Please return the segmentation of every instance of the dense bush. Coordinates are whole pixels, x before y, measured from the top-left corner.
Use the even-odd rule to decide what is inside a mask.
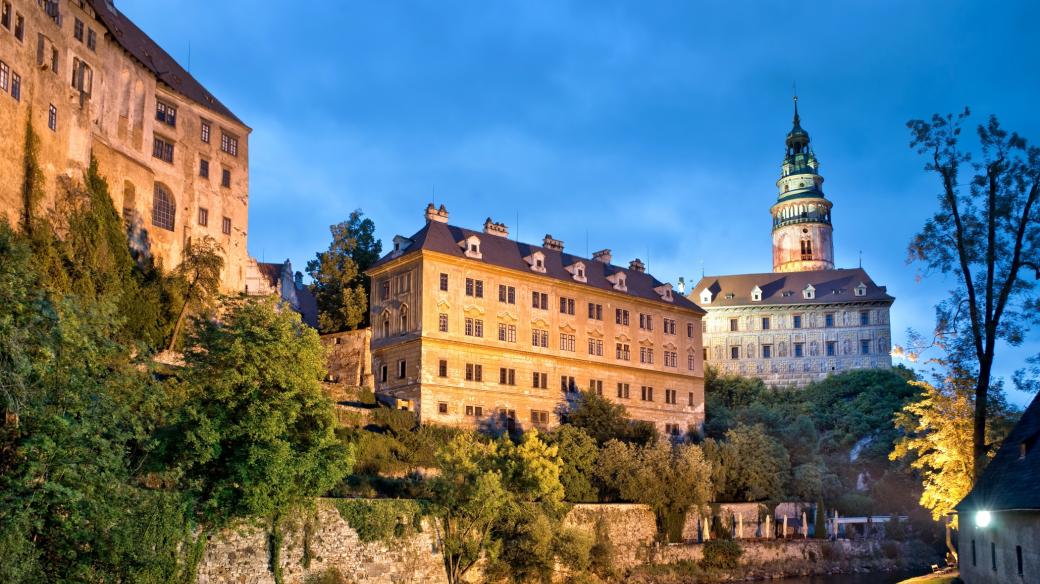
[[[404,537],[421,530],[424,511],[420,504],[414,500],[382,499],[351,499],[336,501],[336,507],[340,515],[357,533],[361,541],[366,542],[380,541],[387,542],[393,539]]]
[[[735,540],[729,540],[718,539],[714,540],[710,540],[703,545],[703,554],[700,566],[707,570],[727,570],[736,569],[739,565],[739,561],[743,551],[740,545]]]

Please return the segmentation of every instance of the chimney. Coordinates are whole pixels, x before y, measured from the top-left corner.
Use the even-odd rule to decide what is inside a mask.
[[[630,262],[629,267],[630,270],[642,273],[645,273],[645,265],[640,259],[636,258]]]
[[[546,234],[543,240],[543,247],[557,251],[563,252],[564,246],[562,241],[554,239],[551,234]]]
[[[494,223],[490,217],[486,219],[484,226],[484,233],[497,236],[499,237],[508,238],[509,233],[508,228],[504,223]]]
[[[425,218],[427,223],[435,221],[442,223],[448,223],[448,213],[443,204],[438,211],[433,203],[429,203],[425,211]]]
[[[593,259],[608,265],[611,263],[611,250],[605,249],[593,253]]]

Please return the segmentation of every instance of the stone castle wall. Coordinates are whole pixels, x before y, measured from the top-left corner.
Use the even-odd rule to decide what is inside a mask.
[[[372,333],[370,327],[358,330],[326,334],[321,335],[321,340],[328,350],[328,383],[357,387],[373,388],[373,377],[371,369],[372,358],[370,349]]]

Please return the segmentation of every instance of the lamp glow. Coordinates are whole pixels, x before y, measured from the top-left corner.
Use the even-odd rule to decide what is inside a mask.
[[[979,510],[976,514],[975,520],[978,527],[985,528],[990,524],[991,520],[991,515],[989,511],[983,510]]]

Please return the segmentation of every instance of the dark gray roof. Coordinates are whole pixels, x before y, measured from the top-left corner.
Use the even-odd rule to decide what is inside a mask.
[[[703,277],[689,293],[690,298],[700,301],[702,291],[706,288],[713,293],[709,308],[734,306],[761,305],[767,306],[776,305],[827,304],[842,302],[891,302],[895,299],[887,293],[885,286],[877,286],[862,268],[794,272],[782,272]],[[803,298],[803,292],[810,284],[815,290],[814,299]],[[752,291],[758,285],[763,297],[760,301],[752,301]],[[866,295],[855,296],[854,289],[862,283],[866,286]]]
[[[626,294],[666,305],[704,313],[703,309],[673,290],[673,302],[664,301],[653,289],[664,284],[649,274],[539,246],[516,241],[508,238],[467,229],[433,221],[409,238],[412,242],[401,255],[388,254],[375,263],[373,269],[395,258],[425,250],[435,251],[470,261],[479,262],[533,274],[529,264],[523,259],[537,251],[544,253],[546,273],[539,275],[580,285],[586,285],[603,290],[614,291],[612,283],[605,278],[621,271],[626,274]],[[481,259],[467,259],[459,243],[472,235],[479,236],[481,244]],[[587,283],[582,284],[574,280],[572,274],[564,268],[578,261],[585,263]]]
[[[244,125],[230,110],[210,93],[189,73],[180,66],[168,53],[109,2],[105,0],[88,0],[98,19],[109,31],[113,40],[154,74],[158,80],[180,94],[204,107]]]
[[[955,508],[959,513],[967,513],[975,509],[996,510],[1040,510],[1040,451],[1038,441],[1040,437],[1040,397],[1034,399],[998,450],[994,458],[985,469],[972,490]],[[1021,444],[1026,444],[1026,457],[1020,458]]]

